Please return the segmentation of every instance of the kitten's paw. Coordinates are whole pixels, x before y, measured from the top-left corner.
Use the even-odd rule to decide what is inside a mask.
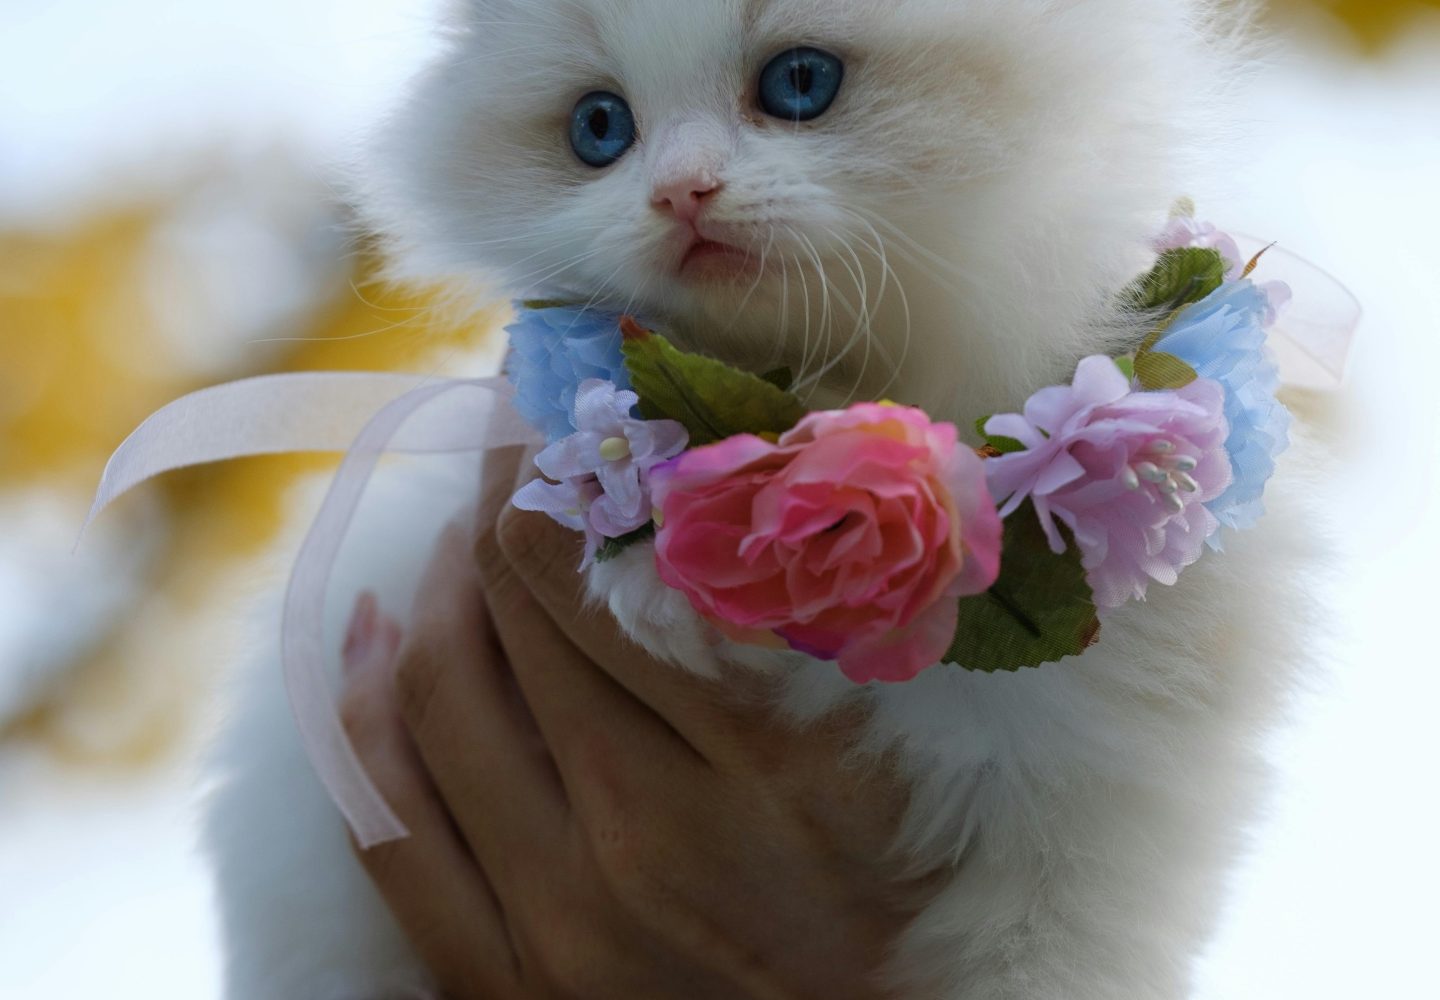
[[[592,600],[608,608],[628,635],[653,655],[702,676],[717,677],[728,644],[715,629],[700,618],[684,595],[661,582],[655,569],[653,545],[632,545],[615,558],[594,565],[588,573],[587,584]]]

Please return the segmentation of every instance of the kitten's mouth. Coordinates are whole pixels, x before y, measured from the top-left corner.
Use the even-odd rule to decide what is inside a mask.
[[[684,255],[679,266],[680,274],[690,277],[733,278],[752,273],[759,265],[751,253],[735,246],[698,236]]]

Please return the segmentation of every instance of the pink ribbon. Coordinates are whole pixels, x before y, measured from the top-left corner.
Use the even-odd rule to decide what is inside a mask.
[[[388,451],[433,453],[470,451],[543,443],[510,404],[514,389],[502,378],[430,381],[407,375],[352,373],[305,373],[248,379],[195,392],[156,412],[123,443],[107,464],[86,527],[115,499],[142,482],[166,471],[248,455],[312,451],[345,451],[346,455],[299,552],[287,587],[282,622],[282,662],[287,688],[301,740],[321,780],[364,849],[405,837],[408,831],[370,780],[344,731],[324,668],[323,606],[335,559],[378,460]]]

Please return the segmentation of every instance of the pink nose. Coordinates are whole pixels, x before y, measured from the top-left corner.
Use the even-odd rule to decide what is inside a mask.
[[[680,222],[693,223],[698,218],[708,199],[721,189],[722,185],[720,181],[708,173],[684,176],[673,180],[655,184],[652,195],[652,202],[657,209],[671,211]]]

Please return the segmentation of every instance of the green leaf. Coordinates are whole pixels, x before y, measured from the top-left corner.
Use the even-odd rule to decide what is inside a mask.
[[[784,391],[788,391],[794,386],[794,372],[788,367],[782,367],[765,373],[759,376],[765,381]]]
[[[1127,355],[1119,357],[1114,359],[1117,366],[1129,381],[1133,381],[1136,376],[1135,358]]]
[[[707,357],[679,351],[663,337],[631,325],[627,328],[623,350],[632,383],[641,400],[640,409],[645,418],[678,420],[689,432],[691,447],[709,444],[739,434],[780,434],[793,428],[808,412],[797,397],[766,380]]]
[[[1199,377],[1194,368],[1181,359],[1171,354],[1151,350],[1141,354],[1135,360],[1134,369],[1143,389],[1151,391],[1183,388],[1196,381]]]
[[[580,303],[558,299],[533,299],[521,301],[521,307],[531,311],[540,311],[557,308],[575,307]]]
[[[1083,652],[1099,638],[1100,622],[1077,546],[1062,525],[1068,550],[1059,556],[1051,551],[1033,505],[1027,502],[1006,519],[1002,565],[999,579],[988,593],[962,599],[956,637],[944,661],[982,672],[1013,671],[1059,661]]]
[[[1218,251],[1205,248],[1185,248],[1163,252],[1151,272],[1137,281],[1124,295],[1131,308],[1147,311],[1165,310],[1163,316],[1139,346],[1133,361],[1133,376],[1145,391],[1180,389],[1196,381],[1198,375],[1192,366],[1174,355],[1154,350],[1183,308],[1206,297],[1222,285],[1228,265]]]
[[[624,536],[617,538],[608,539],[600,546],[595,557],[597,562],[607,562],[617,557],[625,550],[633,545],[648,541],[656,535],[656,527],[652,522]]]
[[[1147,311],[1164,309],[1172,311],[1205,298],[1223,284],[1228,265],[1217,250],[1205,248],[1182,248],[1164,251],[1150,272],[1139,279],[1123,293],[1123,300],[1132,310]]]
[[[991,417],[982,417],[976,423],[976,430],[989,447],[1002,454],[1006,454],[1028,450],[1021,441],[1010,437],[991,435],[986,432],[985,427]]]

